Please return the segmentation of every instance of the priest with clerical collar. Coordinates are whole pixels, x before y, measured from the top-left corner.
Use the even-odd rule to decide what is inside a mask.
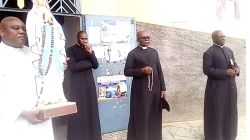
[[[211,35],[213,43],[203,54],[203,72],[207,77],[207,81],[204,98],[204,132],[205,140],[235,140],[237,135],[237,125],[238,121],[237,106],[237,94],[236,77],[240,75],[240,70],[236,62],[233,51],[229,48],[225,46],[225,41],[226,41],[224,33],[220,30],[216,30]]]
[[[131,89],[130,117],[129,119],[127,139],[130,140],[162,140],[162,99],[166,99],[166,89],[165,85],[163,72],[162,70],[158,53],[154,48],[149,47],[150,43],[150,35],[145,31],[139,31],[137,34],[137,38],[138,46],[134,49],[129,52],[126,62],[124,70],[124,74],[129,77],[133,77]]]

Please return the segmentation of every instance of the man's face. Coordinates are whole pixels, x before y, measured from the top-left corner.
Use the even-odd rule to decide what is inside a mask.
[[[2,25],[1,29],[0,30],[1,40],[7,45],[18,48],[24,46],[27,40],[26,28],[25,27],[24,23],[20,20],[10,20],[12,21],[8,21],[6,24]]]
[[[88,35],[85,33],[81,33],[80,35],[79,33],[78,39],[78,43],[79,45],[84,46],[88,44]]]
[[[225,34],[224,36],[223,32],[218,32],[216,36],[215,43],[222,46],[225,44]]]
[[[137,40],[140,46],[145,47],[147,47],[150,43],[150,37],[148,33],[146,32],[142,32],[138,35],[138,39]]]

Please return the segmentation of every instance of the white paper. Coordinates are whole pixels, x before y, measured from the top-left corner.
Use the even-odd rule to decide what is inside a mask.
[[[101,42],[100,37],[100,27],[98,27],[90,26],[89,28],[88,39],[89,37],[89,42],[92,44],[99,44]]]

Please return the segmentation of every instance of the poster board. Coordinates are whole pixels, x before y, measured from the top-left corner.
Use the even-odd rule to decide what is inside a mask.
[[[123,72],[128,52],[133,49],[136,45],[136,27],[134,18],[128,17],[117,17],[107,16],[89,15],[85,15],[85,28],[89,36],[88,37],[99,63],[99,66],[97,70],[94,70],[94,76],[95,80],[98,99],[100,121],[101,125],[102,133],[107,133],[109,132],[127,129],[129,114],[130,93],[131,79],[127,77],[125,77]]]

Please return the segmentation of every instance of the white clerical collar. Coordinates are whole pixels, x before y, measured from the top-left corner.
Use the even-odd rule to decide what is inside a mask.
[[[218,44],[215,43],[213,44],[222,48],[225,47]]]
[[[81,46],[78,42],[76,43],[79,47],[83,48],[83,46]]]
[[[144,50],[146,50],[148,47],[139,46]]]

